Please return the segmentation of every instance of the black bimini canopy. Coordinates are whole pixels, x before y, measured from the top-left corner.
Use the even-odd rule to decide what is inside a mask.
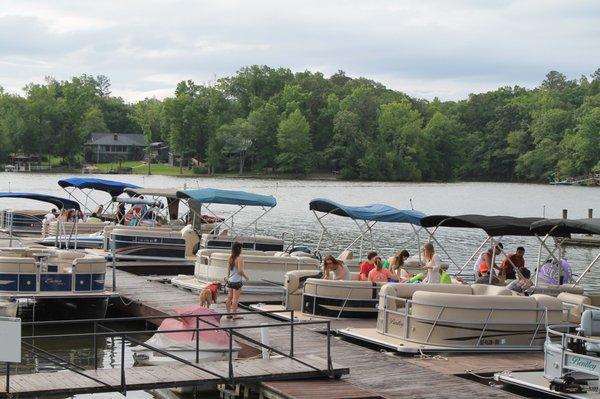
[[[439,226],[461,228],[478,228],[483,230],[490,236],[501,236],[505,235],[520,236],[533,236],[537,234],[530,228],[533,223],[547,220],[539,217],[522,217],[500,216],[474,215],[464,215],[453,216],[445,215],[433,215],[425,217],[421,220],[421,225],[426,228]],[[554,237],[561,234],[553,233]]]
[[[0,198],[14,198],[35,200],[52,204],[53,205],[60,209],[73,209],[80,210],[80,204],[75,201],[68,199],[44,194],[23,192],[0,192]]]
[[[595,234],[600,235],[600,218],[596,218],[592,219],[546,219],[536,222],[531,225],[531,230],[534,234],[541,235],[549,234],[554,236],[558,235],[562,236],[566,236],[570,234]]]

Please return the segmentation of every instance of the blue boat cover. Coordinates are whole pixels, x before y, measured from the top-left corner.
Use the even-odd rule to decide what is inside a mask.
[[[60,209],[74,209],[79,210],[80,206],[78,202],[68,199],[43,194],[22,192],[0,192],[0,198],[15,198],[28,199],[35,200],[52,204]]]
[[[396,223],[409,223],[415,225],[419,225],[422,218],[426,216],[424,213],[414,210],[400,210],[391,206],[383,204],[372,204],[364,206],[353,206],[343,205],[327,199],[321,198],[317,198],[310,201],[309,209],[315,211],[334,214],[339,216],[348,217],[352,219],[359,220]]]
[[[277,203],[276,199],[272,196],[252,193],[241,191],[226,190],[207,188],[202,189],[184,190],[177,191],[177,198],[189,198],[201,203],[227,204],[232,205],[261,206],[275,207]]]
[[[88,189],[93,189],[107,192],[112,196],[117,196],[123,193],[126,188],[141,188],[134,184],[96,178],[80,177],[75,177],[57,181],[59,185],[64,188],[69,187],[75,187],[81,189],[87,188]]]

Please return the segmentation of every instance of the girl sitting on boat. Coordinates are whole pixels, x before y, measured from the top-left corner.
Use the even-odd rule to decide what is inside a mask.
[[[343,262],[334,258],[331,254],[324,257],[323,263],[324,273],[323,279],[341,280],[350,280],[350,273],[348,269]]]

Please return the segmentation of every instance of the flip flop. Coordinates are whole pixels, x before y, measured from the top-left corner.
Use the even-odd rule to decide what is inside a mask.
[[[243,319],[244,317],[240,315],[237,315],[233,316],[233,318],[234,320],[239,319]]]

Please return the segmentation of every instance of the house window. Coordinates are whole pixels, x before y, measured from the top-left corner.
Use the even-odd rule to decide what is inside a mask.
[[[111,146],[107,145],[105,146],[104,147],[104,152],[110,152],[111,150]]]

